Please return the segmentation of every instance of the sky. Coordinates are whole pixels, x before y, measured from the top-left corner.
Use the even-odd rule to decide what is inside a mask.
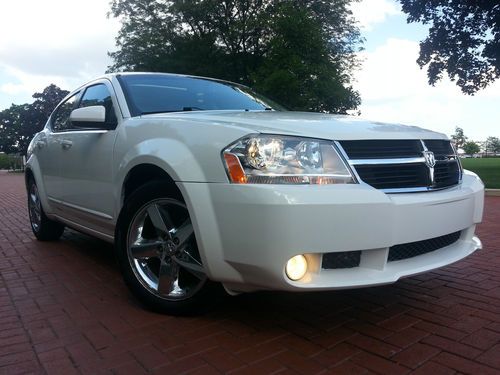
[[[461,127],[469,138],[480,142],[490,135],[500,137],[500,80],[473,96],[464,95],[454,83],[445,78],[434,87],[428,86],[425,68],[421,70],[416,63],[420,42],[427,34],[427,28],[419,24],[406,24],[406,17],[395,0],[363,0],[353,6],[353,13],[358,20],[365,40],[364,51],[359,54],[363,62],[361,69],[356,72],[354,86],[361,93],[362,102],[361,117],[378,121],[393,122],[419,126],[451,135],[457,125]],[[65,89],[71,90],[102,74],[111,63],[107,53],[115,49],[115,38],[120,27],[118,20],[106,17],[110,3],[106,0],[0,0],[0,105],[1,110],[13,104],[32,102],[31,94],[41,91],[52,82]]]

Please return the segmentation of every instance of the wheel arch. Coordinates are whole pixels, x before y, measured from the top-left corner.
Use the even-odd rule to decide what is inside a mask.
[[[157,164],[151,161],[145,161],[132,166],[125,175],[121,184],[120,199],[120,211],[123,206],[130,195],[141,186],[149,182],[158,181],[166,182],[170,190],[166,193],[175,197],[179,197],[183,199],[183,195],[177,186],[173,177],[163,168]]]
[[[25,176],[24,174],[25,180],[25,185],[28,190],[28,186],[30,179],[32,179],[36,181],[34,174],[31,168],[31,167],[26,166],[25,169]]]
[[[24,176],[26,191],[28,191],[29,187],[29,182],[32,178],[37,186],[40,197],[41,204],[44,210],[47,215],[51,215],[53,213],[53,209],[47,196],[41,173],[39,164],[37,159],[31,156],[28,162],[25,166],[25,171]]]

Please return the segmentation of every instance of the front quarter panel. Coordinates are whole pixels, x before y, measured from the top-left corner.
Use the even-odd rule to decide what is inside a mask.
[[[135,166],[142,163],[154,164],[162,168],[177,182],[192,182],[215,183],[228,182],[226,173],[222,162],[221,155],[222,150],[229,144],[249,133],[247,129],[235,127],[228,127],[218,123],[203,122],[174,117],[170,119],[153,119],[135,118],[125,121],[118,136],[114,155],[118,171],[117,176],[118,181],[123,181],[128,171]]]
[[[122,203],[121,198],[123,185],[129,171],[136,166],[142,164],[149,164],[157,166],[166,172],[175,182],[208,183],[227,183],[228,181],[221,157],[222,150],[229,144],[249,133],[248,129],[236,127],[229,127],[219,123],[203,121],[191,121],[181,116],[170,119],[156,119],[134,118],[125,120],[120,127],[115,146],[114,159],[115,180],[116,218],[119,213]]]

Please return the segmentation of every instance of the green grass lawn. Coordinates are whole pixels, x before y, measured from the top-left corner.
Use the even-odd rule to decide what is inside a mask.
[[[462,164],[464,168],[472,171],[479,175],[485,184],[486,188],[491,188],[500,189],[500,158],[468,158],[466,159],[461,159]]]

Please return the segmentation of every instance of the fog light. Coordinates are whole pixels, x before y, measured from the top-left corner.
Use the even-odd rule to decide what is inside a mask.
[[[292,258],[287,262],[286,269],[286,273],[289,278],[294,281],[300,280],[307,272],[307,262],[306,258],[302,255],[297,255]]]

